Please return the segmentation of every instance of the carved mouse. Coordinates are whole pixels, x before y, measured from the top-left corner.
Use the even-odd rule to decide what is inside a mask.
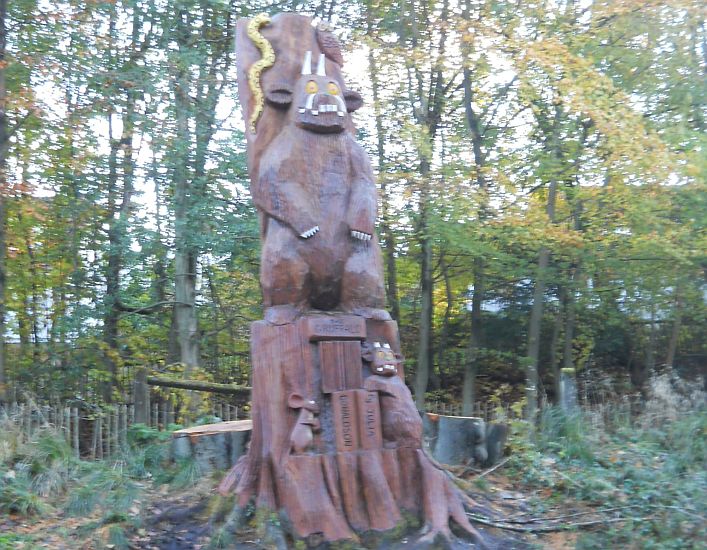
[[[299,410],[299,415],[290,435],[290,442],[292,449],[295,453],[301,453],[307,450],[313,442],[313,433],[320,431],[320,423],[318,418],[315,416],[319,414],[319,408],[315,401],[306,399],[299,394],[293,393],[288,398],[288,406],[293,409]]]
[[[305,53],[300,75],[294,84],[279,82],[264,91],[266,100],[271,107],[288,111],[285,126],[267,146],[260,158],[258,177],[251,189],[254,202],[263,215],[264,235],[261,263],[261,281],[267,320],[278,323],[290,322],[299,312],[309,309],[330,310],[336,309],[381,319],[390,319],[384,308],[384,292],[381,253],[375,233],[377,194],[369,159],[350,131],[350,113],[362,106],[360,95],[345,88],[338,78],[327,76],[327,63],[334,64],[322,54],[318,57],[316,71],[312,70],[312,52]]]

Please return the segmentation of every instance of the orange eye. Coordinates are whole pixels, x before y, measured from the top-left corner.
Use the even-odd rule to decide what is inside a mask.
[[[314,94],[318,92],[318,86],[316,82],[312,80],[308,81],[305,87],[305,91],[309,94]]]
[[[328,84],[328,93],[331,95],[337,95],[339,94],[339,90],[338,86],[335,83],[331,82],[329,83]]]

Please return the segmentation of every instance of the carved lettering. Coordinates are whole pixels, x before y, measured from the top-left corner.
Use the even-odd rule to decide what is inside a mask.
[[[341,452],[352,451],[359,449],[359,424],[358,417],[356,413],[356,395],[354,391],[341,391],[332,393],[332,406],[334,413],[334,420],[336,435],[337,450]]]
[[[306,333],[310,341],[333,340],[363,340],[366,336],[365,320],[361,317],[351,316],[327,317],[322,316],[320,317],[310,317],[306,318]]]
[[[356,391],[358,413],[360,420],[360,432],[361,448],[366,449],[380,449],[382,446],[382,441],[381,418],[379,400],[377,392],[371,392],[363,390]]]

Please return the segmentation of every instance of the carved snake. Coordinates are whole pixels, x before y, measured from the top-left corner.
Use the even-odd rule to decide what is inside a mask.
[[[260,82],[261,73],[275,63],[275,53],[269,41],[260,34],[259,29],[271,21],[269,16],[265,13],[261,13],[251,19],[247,26],[247,35],[261,52],[261,58],[252,65],[248,71],[248,81],[249,87],[254,99],[254,106],[249,121],[251,133],[255,134],[257,121],[262,114],[264,109],[265,99]]]

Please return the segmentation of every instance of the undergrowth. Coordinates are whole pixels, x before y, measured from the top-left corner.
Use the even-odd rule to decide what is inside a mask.
[[[21,428],[9,418],[0,418],[0,515],[10,514],[24,518],[51,515],[90,519],[79,528],[79,535],[83,538],[93,537],[99,547],[128,548],[128,533],[141,525],[142,509],[146,496],[146,490],[154,483],[168,483],[181,488],[197,482],[199,476],[193,463],[169,465],[167,459],[170,431],[162,432],[141,424],[131,426],[127,435],[127,444],[109,460],[93,461],[78,458],[62,433],[48,425],[41,428],[28,439],[22,437]],[[3,533],[0,537],[0,549],[15,548],[28,537]]]
[[[632,418],[622,413],[599,423],[590,414],[579,411],[571,414],[550,407],[542,412],[538,428],[532,434],[523,422],[515,422],[512,457],[509,462],[513,475],[528,486],[537,488],[543,497],[537,506],[567,506],[568,501],[575,500],[600,509],[615,508],[611,515],[616,521],[580,535],[576,547],[580,549],[615,548],[646,549],[679,549],[702,548],[707,536],[707,409],[703,406],[693,410],[659,418],[653,411],[650,423],[642,416]]]

